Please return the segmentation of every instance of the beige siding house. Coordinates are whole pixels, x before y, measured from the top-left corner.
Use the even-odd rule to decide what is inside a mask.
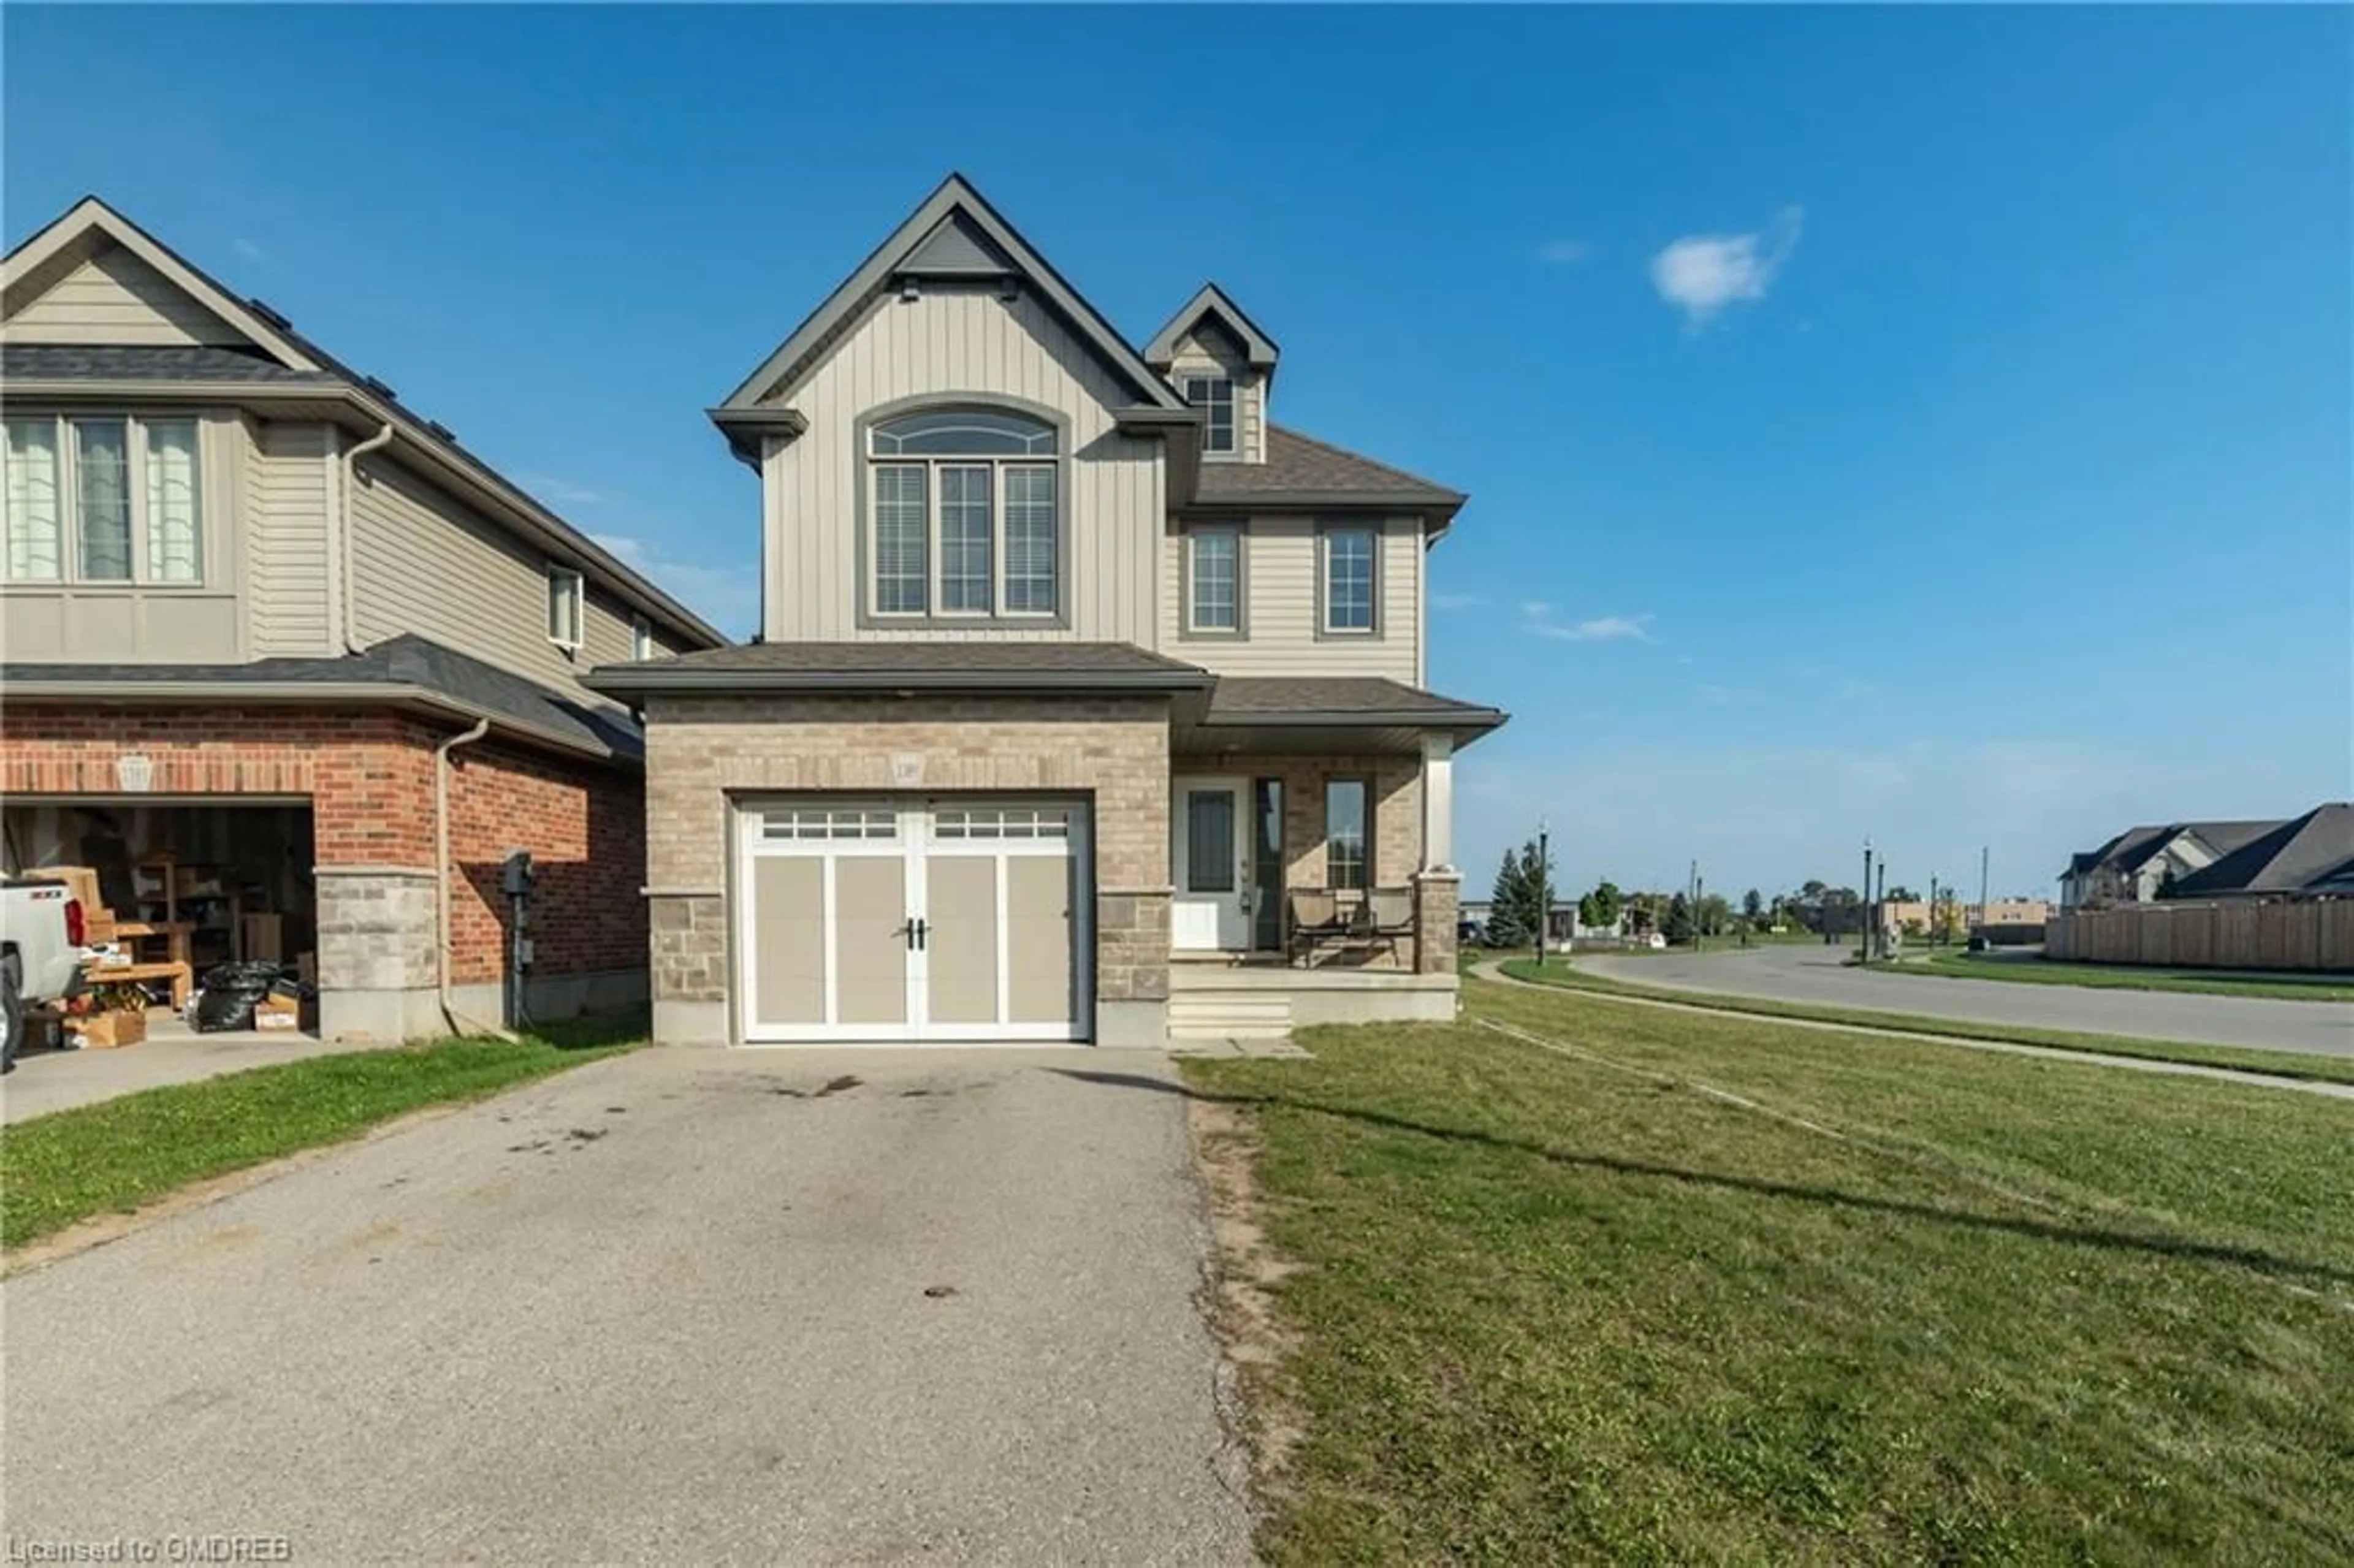
[[[589,684],[637,706],[646,723],[648,874],[657,1036],[695,1043],[1089,1041],[1121,1044],[1283,1034],[1297,1022],[1453,1015],[1458,885],[1451,847],[1452,757],[1504,715],[1426,689],[1426,555],[1453,525],[1462,494],[1271,422],[1278,346],[1222,290],[1207,285],[1140,348],[1117,333],[968,183],[952,175],[712,412],[737,458],[760,476],[766,620],[757,644],[598,668]]]
[[[0,786],[9,870],[87,868],[124,933],[113,948],[179,992],[220,958],[313,961],[322,1033],[384,1038],[431,1034],[525,1008],[535,1016],[643,1000],[642,739],[629,713],[582,683],[590,665],[712,649],[726,639],[466,450],[454,435],[327,354],[269,306],[234,292],[97,199],[84,201],[11,251],[0,271],[0,403],[6,429],[0,503]],[[541,917],[528,948],[515,945],[500,868],[517,849],[534,855]],[[144,895],[166,885],[190,893],[185,909]]]

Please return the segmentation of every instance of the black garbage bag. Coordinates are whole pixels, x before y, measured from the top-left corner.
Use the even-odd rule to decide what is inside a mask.
[[[201,979],[201,990],[190,1005],[190,1022],[200,1033],[251,1029],[257,1004],[288,971],[276,962],[249,961],[221,964],[207,971]]]

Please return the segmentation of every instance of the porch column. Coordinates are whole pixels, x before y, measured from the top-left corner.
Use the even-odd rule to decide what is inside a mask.
[[[1424,736],[1422,766],[1423,842],[1422,868],[1426,871],[1453,870],[1451,832],[1452,811],[1452,736],[1442,733]]]

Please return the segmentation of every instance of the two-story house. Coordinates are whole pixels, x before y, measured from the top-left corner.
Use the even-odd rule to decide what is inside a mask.
[[[758,475],[764,524],[763,637],[753,644],[595,671],[590,684],[640,707],[647,728],[649,889],[656,1036],[680,1042],[1085,1040],[1155,1045],[1174,1035],[1276,1033],[1299,1021],[1453,1015],[1458,889],[1450,841],[1452,757],[1504,716],[1426,690],[1426,562],[1465,496],[1272,422],[1278,346],[1225,292],[1206,286],[1140,349],[1124,338],[962,178],[949,177],[711,413],[737,458]]]
[[[2232,854],[2280,825],[2277,819],[2179,822],[2130,827],[2095,849],[2074,854],[2059,877],[2062,911],[2148,903],[2169,895],[2177,885]]]
[[[5,538],[0,541],[0,806],[9,871],[68,866],[90,871],[120,947],[168,966],[240,957],[315,963],[323,1033],[394,1040],[497,1020],[512,970],[535,1017],[643,999],[642,744],[631,716],[582,684],[593,663],[717,648],[726,639],[408,407],[384,383],[347,368],[260,300],[241,297],[92,197],[31,237],[0,262],[0,408],[5,416]],[[502,865],[514,849],[535,856],[526,967],[518,969]]]

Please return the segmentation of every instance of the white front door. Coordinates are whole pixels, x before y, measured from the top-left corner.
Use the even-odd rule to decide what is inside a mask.
[[[1091,931],[1086,807],[1079,802],[949,797],[852,801],[802,798],[746,805],[740,811],[736,975],[743,1037],[749,1042],[956,1042],[1070,1040],[1086,1038]]]
[[[1172,782],[1172,947],[1178,951],[1247,951],[1251,946],[1247,781],[1236,779],[1180,779]]]

